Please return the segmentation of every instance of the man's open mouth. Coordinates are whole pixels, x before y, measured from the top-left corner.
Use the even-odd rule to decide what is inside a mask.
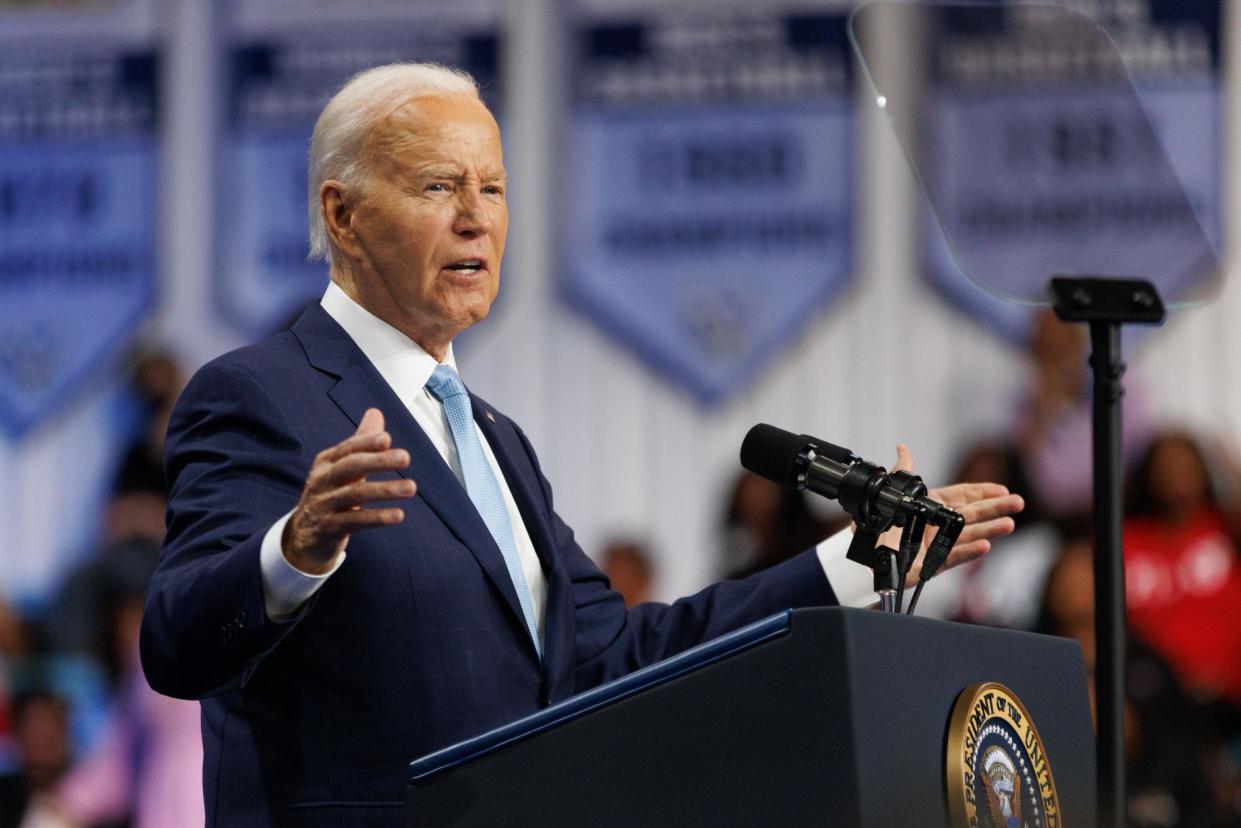
[[[468,259],[445,266],[445,269],[451,270],[469,275],[476,273],[483,268],[483,264],[482,260],[476,259]]]

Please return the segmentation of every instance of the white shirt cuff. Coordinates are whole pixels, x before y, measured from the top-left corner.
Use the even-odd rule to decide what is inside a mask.
[[[282,537],[285,526],[292,514],[291,510],[276,522],[266,533],[261,544],[260,559],[265,610],[268,618],[275,622],[285,621],[295,616],[305,603],[340,566],[346,556],[344,552],[340,554],[329,571],[319,575],[305,573],[295,567],[285,558],[282,548]]]
[[[841,606],[863,608],[873,605],[878,601],[874,590],[874,575],[871,569],[848,559],[846,555],[854,534],[849,528],[834,534],[818,544],[816,551],[824,573]]]

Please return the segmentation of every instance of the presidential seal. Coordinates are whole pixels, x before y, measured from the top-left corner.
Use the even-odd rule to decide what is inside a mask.
[[[1050,764],[1042,741],[1027,711],[1012,691],[997,682],[968,686],[960,695],[953,709],[947,740],[947,786],[951,825],[973,828],[1058,828],[1062,825],[1058,797]]]

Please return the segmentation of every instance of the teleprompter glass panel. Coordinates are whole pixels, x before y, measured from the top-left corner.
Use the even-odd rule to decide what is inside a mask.
[[[1190,104],[1153,125],[1113,38],[1094,21],[1063,6],[1026,3],[928,3],[875,2],[858,8],[850,19],[850,35],[878,103],[893,124],[958,268],[975,284],[997,297],[1020,302],[1046,302],[1048,280],[1052,275],[1138,278],[1152,281],[1169,304],[1186,304],[1207,299],[1217,290],[1221,271],[1211,237],[1218,238],[1218,215],[1211,184],[1187,189],[1182,182],[1217,181],[1216,162],[1182,150],[1173,162],[1161,137],[1184,138],[1187,130],[1217,130],[1215,111]],[[1187,37],[1159,57],[1208,71],[1214,56]],[[1219,138],[1205,138],[1215,150]]]

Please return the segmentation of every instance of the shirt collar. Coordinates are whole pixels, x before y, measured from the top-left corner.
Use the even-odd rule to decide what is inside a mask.
[[[335,282],[330,281],[321,301],[322,308],[340,325],[400,397],[422,389],[439,363],[417,343],[395,328],[371,313],[348,296]],[[457,370],[451,342],[442,363]]]

